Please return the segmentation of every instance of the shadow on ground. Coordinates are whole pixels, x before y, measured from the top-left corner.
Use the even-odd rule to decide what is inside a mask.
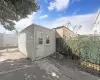
[[[1,62],[0,63],[0,72],[11,70],[17,69],[20,68],[26,67],[30,65],[33,65],[33,62],[30,60],[23,58],[19,58],[21,59],[13,59],[15,60],[9,59],[5,60]]]
[[[93,76],[78,69],[76,65],[77,65],[73,60],[65,59],[63,59],[63,57],[60,59],[56,59],[50,56],[33,62],[29,59],[24,57],[20,52],[11,50],[10,52],[3,51],[0,51],[1,52],[2,52],[0,58],[0,80],[98,80],[98,77]]]
[[[91,68],[87,68],[89,67],[79,65],[79,64],[77,60],[73,60],[69,58],[70,57],[65,58],[62,56],[63,57],[56,59],[58,58],[53,57],[55,56],[53,55],[49,56],[48,58],[52,63],[53,64],[57,67],[60,68],[62,66],[68,67],[69,68],[75,70],[83,71],[95,76],[100,77],[100,71],[95,70]]]
[[[31,66],[32,62],[27,60],[25,62],[25,59],[18,59],[20,60],[15,60],[11,61],[13,60],[7,60],[3,62],[7,65],[1,64],[4,66],[6,67],[4,67],[0,68],[1,71],[3,71],[5,69],[9,71],[9,69],[11,70],[11,69],[15,71],[7,72],[8,71],[4,72],[6,73],[0,74],[0,80],[52,80],[49,76],[45,71],[46,70],[41,69],[36,65],[32,65]],[[8,67],[7,67],[6,66],[10,66]],[[3,70],[1,70],[2,68]],[[11,65],[12,64],[14,65]],[[10,68],[9,67],[12,67]],[[16,70],[17,69],[19,70]]]

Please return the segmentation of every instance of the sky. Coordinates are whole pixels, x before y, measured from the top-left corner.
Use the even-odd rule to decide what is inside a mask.
[[[56,27],[63,26],[63,25],[67,27],[75,32],[77,32],[79,34],[88,34],[90,33],[93,26],[93,23],[97,14],[97,12],[100,7],[100,0],[39,0],[40,9],[36,12],[34,12],[30,15],[28,15],[28,17],[17,22],[16,23],[15,27],[19,30],[19,31],[32,24],[33,23],[38,24],[40,25],[51,29]],[[1,25],[0,30],[1,33],[7,32],[5,33],[12,33],[14,32],[5,31],[5,30]],[[75,29],[75,26],[81,26],[79,25],[83,26],[81,28],[77,27]],[[72,23],[71,24],[71,26],[69,25],[68,27],[68,22]]]

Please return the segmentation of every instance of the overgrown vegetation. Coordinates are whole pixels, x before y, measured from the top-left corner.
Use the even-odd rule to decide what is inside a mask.
[[[84,59],[85,60],[93,63],[100,64],[100,37],[98,36],[76,36],[78,37],[71,38],[67,40],[67,43],[70,47],[72,51],[72,54],[74,54],[78,56],[79,57],[81,58],[79,59]]]
[[[57,43],[56,48],[57,49],[56,52],[62,54],[65,58],[69,57],[67,58],[71,59],[78,65],[83,69],[83,67],[85,71],[95,74],[100,76],[100,71],[99,73],[100,69],[100,36],[92,36],[94,35],[84,36],[80,35],[76,37],[72,37],[65,39],[59,39],[61,38],[56,39],[56,45]]]

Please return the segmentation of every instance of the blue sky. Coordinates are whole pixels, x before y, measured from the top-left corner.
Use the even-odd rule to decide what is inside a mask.
[[[64,1],[66,4],[64,5],[68,5],[66,6],[65,7],[60,9],[61,10],[57,10],[56,7],[52,10],[50,10],[47,8],[51,5],[49,4],[52,3],[55,1],[57,1],[57,0],[40,0],[40,10],[42,10],[42,14],[48,14],[49,18],[55,19],[56,18],[60,16],[58,15],[67,16],[72,16],[74,12],[75,13],[76,12],[75,16],[76,15],[78,15],[83,14],[81,15],[85,14],[94,13],[98,10],[99,7],[100,9],[100,0],[58,0],[58,2],[60,1]],[[62,5],[64,4],[61,4]],[[64,6],[61,6],[62,7]]]
[[[53,28],[58,26],[65,25],[69,22],[67,21],[70,21],[72,25],[82,25],[82,28],[77,32],[81,34],[85,33],[90,32],[93,24],[93,22],[95,18],[97,12],[100,7],[100,0],[39,0],[40,10],[38,12],[34,12],[33,14],[28,16],[28,18],[23,19],[18,22],[17,21],[15,27],[20,30],[21,30],[31,24],[34,23],[41,25],[48,28]],[[69,26],[70,29],[73,30],[73,26]]]

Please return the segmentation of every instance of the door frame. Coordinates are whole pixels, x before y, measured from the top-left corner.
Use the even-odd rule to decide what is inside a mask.
[[[44,56],[44,41],[45,43],[44,39],[45,41],[44,37],[44,33],[41,31],[36,31],[36,59],[38,59]],[[43,39],[42,40],[42,44],[39,44],[39,38]]]

